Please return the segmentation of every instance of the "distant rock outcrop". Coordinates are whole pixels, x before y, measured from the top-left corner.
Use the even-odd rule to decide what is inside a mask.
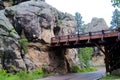
[[[86,25],[87,27],[85,32],[90,32],[97,31],[104,30],[108,29],[108,27],[104,19],[102,18],[96,18],[96,17],[92,19],[91,22]]]

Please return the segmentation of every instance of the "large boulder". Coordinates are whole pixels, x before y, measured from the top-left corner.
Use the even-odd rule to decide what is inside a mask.
[[[73,34],[75,31],[76,26],[76,22],[74,18],[75,17],[70,14],[66,13],[63,13],[54,8],[43,1],[27,1],[29,2],[24,2],[12,7],[6,8],[5,10],[5,14],[6,16],[14,27],[18,34],[23,38],[23,37],[28,39],[29,42],[26,48],[27,49],[26,56],[24,53],[23,59],[25,63],[28,70],[31,70],[35,68],[39,68],[46,67],[48,70],[48,72],[61,73],[65,73],[69,71],[70,71],[70,66],[71,68],[73,64],[78,64],[76,65],[80,66],[79,60],[77,56],[77,51],[76,49],[72,49],[52,48],[52,49],[48,46],[51,40],[51,37],[60,36],[64,35]]]
[[[76,23],[74,17],[71,15],[67,13],[63,13],[57,10],[51,6],[46,3],[42,1],[27,1],[29,2],[25,2],[18,5],[14,7],[15,16],[17,20],[16,20],[20,26],[14,26],[16,27],[14,28],[18,27],[17,28],[21,27],[22,30],[23,28],[26,38],[29,40],[34,39],[35,36],[37,39],[45,41],[46,43],[50,43],[51,39],[51,37],[53,37],[58,35],[61,36],[59,35],[64,35],[73,34],[71,33],[75,32]],[[19,31],[16,31],[20,33],[20,29]]]
[[[14,29],[12,25],[11,25],[9,21],[4,14],[4,11],[0,11],[0,67],[4,69],[5,69],[10,72],[14,72],[22,70],[22,69],[26,69],[26,66],[22,58],[21,53],[21,48],[20,41],[19,41],[20,39],[19,35],[17,33]]]

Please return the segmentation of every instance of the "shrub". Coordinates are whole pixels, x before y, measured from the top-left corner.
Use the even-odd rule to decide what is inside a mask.
[[[84,68],[80,69],[80,72],[92,72],[97,70],[97,68],[95,67],[86,67],[88,68]]]
[[[28,44],[28,40],[26,38],[22,38],[20,41],[22,46],[26,46]]]
[[[110,75],[108,75],[104,77],[100,80],[120,80],[120,76]]]
[[[57,23],[59,25],[63,24],[62,23],[62,20],[60,18]]]
[[[15,75],[19,77],[19,79],[17,80],[32,80],[30,76],[27,71],[28,70],[24,70],[19,72]]]
[[[30,75],[32,79],[34,79],[44,77],[45,74],[44,74],[42,69],[37,69],[32,73]]]
[[[0,80],[34,80],[38,78],[41,78],[47,75],[45,74],[44,74],[42,69],[36,69],[34,72],[30,73],[27,72],[27,70],[24,70],[17,73],[15,74],[9,73],[8,74],[6,70],[0,70]]]
[[[10,35],[13,35],[15,31],[14,27],[13,29],[12,27],[9,32]]]
[[[75,65],[73,65],[71,69],[71,72],[75,73],[84,72],[92,72],[97,70],[97,68],[95,67],[89,67],[80,69],[79,66]]]
[[[75,73],[79,73],[80,71],[80,70],[79,66],[75,65],[72,65],[71,70],[71,72]]]
[[[28,44],[28,40],[25,38],[24,38],[20,40],[21,46],[25,53],[29,52],[28,51],[26,47]]]
[[[93,49],[89,47],[84,47],[86,48],[80,48],[80,51],[78,55],[79,59],[87,66],[85,67],[89,67],[90,66],[89,61],[90,61],[93,50]]]

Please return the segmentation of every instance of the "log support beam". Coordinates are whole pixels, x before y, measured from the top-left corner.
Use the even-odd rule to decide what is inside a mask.
[[[106,73],[110,73],[110,75],[112,71],[120,68],[120,43],[118,42],[114,43],[113,43],[109,45],[104,46],[104,48],[103,48],[99,45],[95,43],[94,43],[99,50],[101,50],[101,52],[103,52],[105,56],[105,60],[104,58],[105,61]]]

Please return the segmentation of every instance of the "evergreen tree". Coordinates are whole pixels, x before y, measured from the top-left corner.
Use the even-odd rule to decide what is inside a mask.
[[[115,6],[120,7],[120,0],[111,0],[111,2],[112,2],[114,7],[117,7]]]
[[[115,11],[113,13],[111,24],[111,29],[117,28],[120,27],[120,11],[117,9],[115,9]]]
[[[78,12],[75,13],[75,18],[77,22],[77,31],[82,32],[84,32],[84,26],[83,28],[84,24],[84,21],[82,21],[82,17],[80,13]]]

